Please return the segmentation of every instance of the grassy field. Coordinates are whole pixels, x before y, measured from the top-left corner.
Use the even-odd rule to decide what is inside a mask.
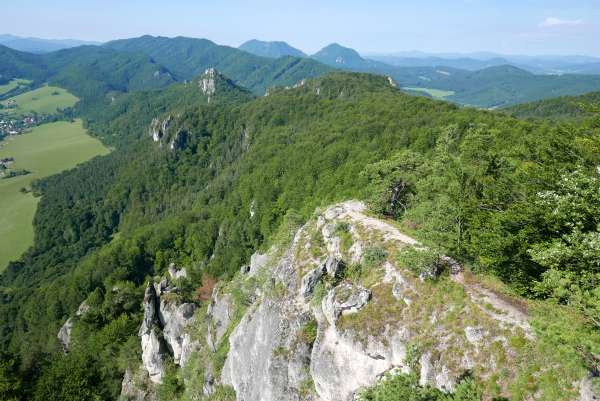
[[[1,103],[8,107],[13,100],[17,107],[4,110],[13,115],[20,115],[34,112],[48,114],[56,113],[57,109],[61,109],[74,106],[79,99],[62,88],[48,86],[44,86],[39,88],[22,94],[6,100]]]
[[[18,87],[23,85],[27,85],[31,83],[33,81],[22,79],[14,79],[9,82],[9,83],[2,85],[0,85],[0,95],[4,95],[4,94],[9,92]]]
[[[30,194],[24,194],[20,192],[20,188],[29,186],[32,180],[48,176],[73,167],[95,156],[108,153],[107,149],[97,140],[87,135],[80,120],[71,123],[63,122],[45,124],[36,128],[29,133],[2,142],[0,150],[0,158],[11,156],[15,158],[14,168],[23,169],[33,172],[32,174],[6,179],[0,179],[0,271],[4,270],[9,261],[18,257],[33,243],[33,232],[32,221],[36,208],[38,200]]]
[[[443,99],[456,93],[453,91],[447,91],[436,89],[430,88],[408,87],[403,87],[402,89],[404,90],[421,92],[429,94],[431,96],[436,99]]]

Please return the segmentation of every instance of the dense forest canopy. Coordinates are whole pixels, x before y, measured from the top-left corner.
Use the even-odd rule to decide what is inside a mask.
[[[111,50],[127,45],[116,42],[98,54],[83,46],[46,58],[40,70],[61,70],[51,78],[84,99],[78,110],[92,133],[116,149],[110,154],[34,184],[34,190],[41,198],[35,221],[35,245],[0,277],[1,348],[0,393],[3,399],[116,400],[124,370],[139,356],[137,332],[142,316],[141,303],[147,279],[162,274],[171,262],[189,267],[191,278],[186,297],[209,276],[223,281],[232,277],[256,250],[271,245],[283,222],[308,220],[316,208],[347,199],[366,199],[373,212],[392,218],[428,245],[450,255],[477,271],[501,277],[517,294],[574,306],[593,327],[600,321],[599,268],[600,179],[598,175],[600,130],[596,95],[576,101],[588,104],[582,109],[563,99],[566,105],[526,106],[512,112],[518,116],[565,114],[577,117],[558,125],[544,120],[521,120],[503,113],[477,110],[404,94],[385,77],[366,74],[333,72],[289,88],[280,87],[259,98],[218,73],[213,95],[201,90],[203,77],[159,89],[201,70],[176,70],[151,56]],[[276,82],[286,85],[297,75],[281,76],[277,71],[309,70],[308,77],[325,71],[306,61],[283,58],[258,67],[274,72],[245,80],[261,90]],[[76,328],[74,350],[63,356],[55,333],[85,298],[93,309]],[[148,130],[154,118],[171,121],[161,142],[153,142]],[[594,348],[581,340],[581,355],[594,355]],[[180,134],[186,140],[172,149],[168,144]],[[103,68],[88,69],[104,60],[112,61]],[[249,62],[262,65],[264,59],[252,56]],[[231,66],[232,76],[244,73]],[[80,62],[65,62],[69,54]],[[37,60],[16,60],[36,65]]]

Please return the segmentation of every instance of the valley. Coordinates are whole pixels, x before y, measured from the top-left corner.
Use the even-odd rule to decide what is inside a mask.
[[[60,110],[74,106],[79,99],[71,94],[66,90],[61,88],[46,85],[24,93],[0,102],[3,107],[0,111],[0,116],[4,114],[10,117],[20,117],[34,113],[50,115],[55,113]]]
[[[15,159],[10,166],[11,169],[26,170],[30,174],[8,178],[0,179],[0,249],[0,271],[4,269],[10,260],[14,260],[32,245],[34,233],[32,223],[39,199],[33,196],[31,192],[31,181],[46,177],[74,167],[98,155],[108,154],[108,150],[98,141],[90,137],[82,125],[81,119],[73,122],[62,122],[48,123],[34,128],[28,133],[10,138],[0,143],[0,159],[10,157]],[[23,187],[27,192],[22,191]]]

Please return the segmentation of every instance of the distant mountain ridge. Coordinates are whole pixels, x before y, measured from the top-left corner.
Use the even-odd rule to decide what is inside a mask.
[[[100,42],[87,41],[72,39],[46,39],[31,37],[23,37],[7,34],[0,34],[0,44],[16,50],[27,52],[40,54],[85,45],[99,45]]]
[[[263,94],[272,86],[291,86],[304,79],[319,76],[331,71],[331,68],[314,60],[288,56],[275,59],[257,56],[233,47],[219,45],[209,40],[183,37],[170,38],[150,36],[146,35],[138,38],[119,40],[107,43],[103,46],[119,51],[145,54],[171,71],[178,80],[191,80],[209,68],[215,68],[232,79],[238,84],[252,90],[256,93]]]
[[[261,41],[256,39],[252,39],[239,46],[239,49],[258,56],[273,58],[278,58],[286,56],[299,57],[308,57],[303,51],[293,47],[287,43],[282,41]]]

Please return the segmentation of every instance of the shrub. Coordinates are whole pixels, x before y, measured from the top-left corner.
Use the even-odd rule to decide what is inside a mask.
[[[387,257],[387,252],[383,249],[379,247],[371,247],[366,250],[362,258],[363,264],[367,269],[375,268],[380,266]]]
[[[398,252],[397,259],[398,264],[413,271],[416,274],[422,277],[433,278],[437,277],[441,271],[442,266],[440,253],[434,250],[428,249],[418,249],[411,247],[407,247]]]

